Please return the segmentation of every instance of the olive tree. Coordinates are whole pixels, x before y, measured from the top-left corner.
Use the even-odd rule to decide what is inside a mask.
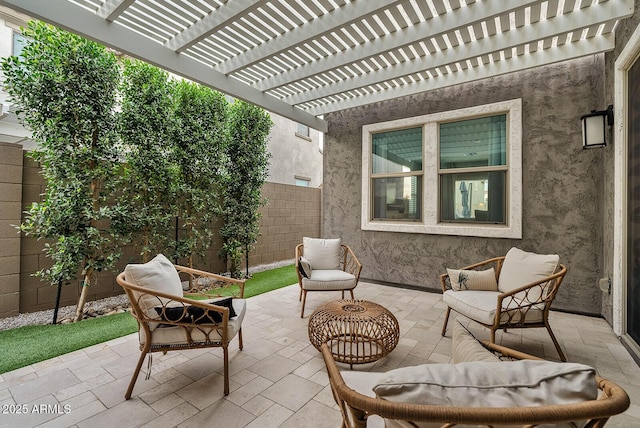
[[[112,265],[119,255],[117,244],[118,231],[113,229],[122,222],[114,221],[122,214],[118,204],[113,202],[113,193],[118,180],[118,167],[116,121],[114,116],[120,72],[116,57],[100,45],[46,24],[31,21],[23,33],[29,41],[20,55],[4,58],[2,63],[5,79],[4,84],[25,124],[31,129],[33,138],[39,145],[37,150],[31,152],[32,157],[40,163],[47,187],[41,202],[35,203],[29,208],[21,228],[26,235],[46,239],[45,252],[52,262],[52,266],[37,273],[54,285],[71,282],[81,272],[83,285],[74,320],[81,319],[89,285],[95,281],[96,273]]]
[[[241,260],[243,252],[247,258],[251,247],[256,242],[259,235],[260,209],[266,202],[262,195],[261,189],[268,175],[269,154],[267,144],[272,122],[268,113],[262,109],[243,101],[236,100],[231,106],[229,115],[227,153],[228,160],[223,193],[223,225],[220,230],[223,241],[221,255],[226,259],[233,277],[241,277]]]

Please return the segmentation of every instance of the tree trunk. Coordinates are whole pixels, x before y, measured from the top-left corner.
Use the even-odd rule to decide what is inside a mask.
[[[57,319],[60,302],[61,295],[61,291],[63,284],[63,283],[62,279],[59,279],[58,282],[57,288],[56,301],[53,316],[52,324],[54,325],[57,323]]]
[[[83,277],[83,281],[81,293],[78,302],[74,319],[73,321],[76,322],[82,320],[83,316],[83,311],[87,296],[92,274],[92,271],[90,271]]]
[[[92,277],[94,273],[93,268],[89,268],[84,274],[81,293],[78,302],[74,319],[73,321],[76,322],[82,320],[83,316],[83,311]],[[92,200],[92,208],[94,215],[97,213],[100,207],[99,202],[99,194],[100,184],[99,180],[95,179],[91,182]],[[95,255],[91,254],[92,255],[85,255],[85,259],[83,262],[83,266],[88,266],[88,260],[95,260]],[[88,226],[92,227],[96,227],[96,221],[93,215]],[[93,145],[95,148],[96,140],[95,131],[94,130]],[[91,168],[95,167],[95,162],[91,160]]]

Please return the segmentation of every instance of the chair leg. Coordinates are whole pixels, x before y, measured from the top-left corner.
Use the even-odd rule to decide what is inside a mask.
[[[445,317],[441,334],[444,337],[446,333],[447,326],[449,317],[451,311],[451,307],[447,307],[447,311]]]
[[[494,344],[496,343],[495,340],[495,333],[496,333],[495,329],[491,329],[491,335],[490,342]]]
[[[224,362],[224,394],[225,396],[229,394],[229,364],[228,347],[228,343],[227,346],[223,346]]]
[[[341,297],[344,301],[345,294],[343,289],[341,293]]]
[[[303,300],[302,299],[303,291],[302,287],[300,290],[299,301]]]
[[[141,351],[141,352],[136,368],[133,374],[131,379],[127,390],[125,394],[125,400],[130,399],[135,384],[145,357],[147,354],[148,349],[146,348]]]
[[[301,318],[305,317],[304,316],[304,310],[306,302],[306,297],[307,291],[305,290],[301,290],[302,292],[302,303]]]
[[[239,349],[242,350],[243,348],[242,328],[240,328],[238,332],[239,345]]]
[[[546,322],[545,321],[545,325],[549,334],[551,338],[560,357],[561,361],[566,362],[567,360],[555,336],[551,329],[550,325]]]
[[[348,291],[350,291],[351,299],[354,300],[355,300],[353,290],[352,288],[351,290]]]

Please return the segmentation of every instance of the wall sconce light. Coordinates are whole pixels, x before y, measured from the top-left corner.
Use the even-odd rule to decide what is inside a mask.
[[[606,147],[606,136],[607,132],[606,125],[611,126],[613,125],[613,105],[609,105],[606,110],[598,111],[594,111],[581,117],[582,127],[582,131],[583,149],[591,148]]]

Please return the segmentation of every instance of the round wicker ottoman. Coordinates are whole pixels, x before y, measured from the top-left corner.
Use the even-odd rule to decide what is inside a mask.
[[[353,365],[374,362],[387,355],[397,346],[399,339],[399,324],[395,316],[379,304],[363,300],[338,300],[324,304],[316,309],[310,317],[308,327],[310,341],[319,351],[323,342],[328,344],[336,361]]]

